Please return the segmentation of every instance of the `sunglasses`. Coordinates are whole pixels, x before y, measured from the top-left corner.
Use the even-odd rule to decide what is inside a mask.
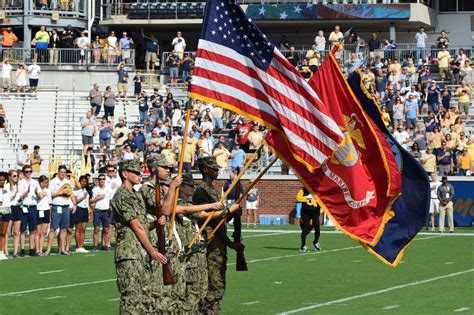
[[[24,173],[32,173],[32,171],[30,170],[25,170]]]
[[[115,172],[115,170],[108,170],[109,174],[111,172]]]
[[[98,180],[100,181],[101,180],[105,180],[105,178],[99,178]]]

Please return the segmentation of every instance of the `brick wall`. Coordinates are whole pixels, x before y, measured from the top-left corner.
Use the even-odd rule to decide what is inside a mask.
[[[289,176],[266,176],[258,182],[257,187],[260,192],[260,202],[258,212],[260,214],[270,214],[287,215],[294,209],[296,198],[296,194],[301,187],[300,183],[295,176]],[[225,183],[225,179],[219,179],[215,182],[215,186],[220,190]],[[241,182],[245,189],[252,179],[245,177]],[[245,210],[245,200],[242,204],[243,209]]]

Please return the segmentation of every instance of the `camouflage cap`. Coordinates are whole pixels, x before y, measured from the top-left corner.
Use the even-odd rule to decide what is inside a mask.
[[[199,159],[199,165],[208,167],[209,168],[214,169],[218,169],[220,168],[216,161],[215,157],[203,157]]]
[[[119,169],[122,170],[127,170],[133,172],[137,172],[141,173],[143,170],[141,164],[142,163],[138,160],[134,159],[135,160],[129,160],[121,161],[119,164]]]
[[[196,185],[195,184],[193,177],[190,173],[186,172],[187,173],[183,173],[182,176],[183,178],[182,185],[192,186]]]
[[[169,167],[171,166],[164,155],[160,154],[156,155],[155,155],[149,159],[148,158],[147,164],[150,169],[153,167],[158,166],[165,167]]]

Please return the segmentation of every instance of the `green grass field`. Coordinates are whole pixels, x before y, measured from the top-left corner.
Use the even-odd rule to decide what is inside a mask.
[[[269,314],[286,313],[319,314],[474,314],[474,301],[472,293],[474,289],[474,230],[457,228],[455,235],[421,232],[407,252],[401,264],[395,269],[384,265],[343,234],[326,229],[320,240],[322,252],[299,253],[299,228],[293,226],[269,226],[246,230],[243,234],[249,271],[235,272],[235,256],[230,253],[227,277],[227,288],[223,306],[223,314]],[[0,262],[0,314],[116,314],[118,310],[118,294],[115,283],[115,271],[113,261],[113,252],[91,252],[87,254],[12,259]],[[309,236],[308,245],[313,240]]]

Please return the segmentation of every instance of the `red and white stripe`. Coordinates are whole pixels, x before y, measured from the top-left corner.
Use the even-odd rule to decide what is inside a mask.
[[[252,60],[227,47],[201,39],[199,43],[191,90],[194,93],[229,104],[247,113],[260,118],[285,133],[292,151],[313,167],[316,168],[334,153],[342,139],[343,135],[336,122],[318,108],[324,109],[324,106],[315,92],[279,51],[275,49],[272,61],[266,72],[255,66]]]

